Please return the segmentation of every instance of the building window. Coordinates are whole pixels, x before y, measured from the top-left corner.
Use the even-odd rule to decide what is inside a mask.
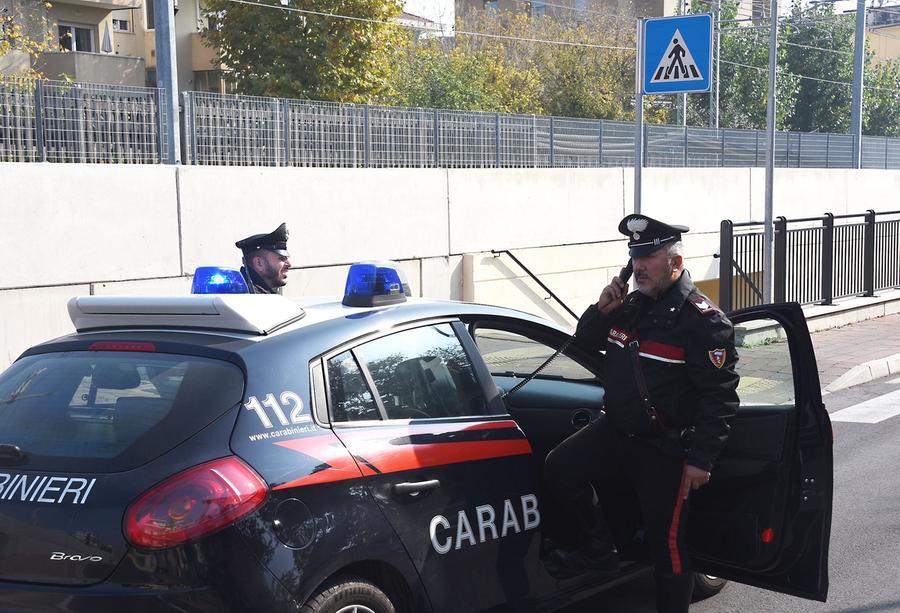
[[[546,12],[546,5],[542,2],[540,0],[536,0],[532,5],[532,17],[544,17]]]
[[[145,30],[149,31],[155,29],[155,23],[154,6],[155,2],[152,0],[147,0],[144,2],[145,14]]]
[[[59,43],[62,48],[69,51],[78,52],[96,52],[94,30],[92,27],[61,23],[58,25]]]
[[[133,32],[133,19],[131,10],[118,10],[112,12],[111,16],[112,18],[112,27],[114,32],[120,32],[129,33]]]

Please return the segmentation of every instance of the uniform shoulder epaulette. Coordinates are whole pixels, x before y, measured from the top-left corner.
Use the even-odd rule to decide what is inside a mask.
[[[707,316],[712,314],[721,312],[719,308],[707,298],[701,294],[696,292],[691,294],[687,297],[687,301],[693,305],[701,314]]]

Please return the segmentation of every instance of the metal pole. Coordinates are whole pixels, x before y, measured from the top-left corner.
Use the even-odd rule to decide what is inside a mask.
[[[687,93],[682,93],[677,95],[678,102],[677,107],[677,125],[687,126]],[[684,15],[686,11],[685,0],[679,0],[678,11],[678,15]]]
[[[500,169],[501,165],[501,133],[500,116],[499,112],[496,112],[494,117],[495,121],[495,167]]]
[[[833,213],[825,213],[823,222],[822,243],[822,282],[821,286],[822,300],[822,305],[831,305],[833,301],[834,253],[834,217]]]
[[[44,90],[43,81],[40,79],[36,81],[34,95],[35,125],[35,131],[37,150],[37,158],[39,162],[46,162],[46,150],[43,115],[43,100]]]
[[[774,295],[774,237],[773,214],[774,163],[775,145],[776,99],[776,70],[777,50],[778,0],[770,0],[770,30],[768,84],[767,125],[766,138],[767,142],[766,161],[764,245],[763,270],[763,303],[772,303]]]
[[[164,91],[158,88],[155,90],[156,98],[156,133],[157,159],[158,163],[162,164],[166,163],[164,148],[164,124],[163,119]]]
[[[719,28],[720,6],[718,0],[713,0],[712,5],[712,20],[714,36],[714,43],[713,54],[711,58],[711,67],[713,84],[710,88],[709,101],[709,127],[718,129],[718,62],[720,38]]]
[[[369,167],[371,162],[371,134],[370,111],[368,104],[363,105],[364,131],[363,135],[364,137],[364,167]]]
[[[282,122],[283,166],[292,166],[292,161],[291,159],[292,153],[291,124],[291,105],[289,99],[281,99]]]
[[[875,286],[875,243],[876,221],[876,213],[873,209],[868,209],[865,216],[864,237],[864,260],[863,264],[864,278],[864,296],[870,297],[874,296]]]
[[[643,41],[644,19],[640,17],[637,21],[635,83],[635,125],[634,148],[634,202],[633,213],[641,213],[641,186],[643,159],[643,96],[642,92],[643,66],[643,55],[642,51]]]
[[[853,149],[852,168],[861,168],[861,148],[863,88],[866,11],[865,0],[857,0],[856,30],[855,34],[851,116],[850,132],[853,138]]]
[[[717,4],[715,23],[715,75],[715,84],[714,127],[719,128],[720,102],[720,71],[721,31],[721,6]]]
[[[552,115],[549,119],[549,166],[554,169],[555,165],[554,142],[555,138],[554,131],[555,131],[554,118]]]
[[[726,312],[732,310],[732,271],[733,249],[733,221],[726,219],[720,223],[719,276],[719,307]]]
[[[433,159],[434,167],[437,168],[440,166],[440,132],[439,111],[434,108],[433,115]]]
[[[165,161],[169,164],[181,164],[181,151],[179,122],[177,63],[176,65],[175,18],[173,0],[153,0],[154,4],[156,53],[157,69],[157,86],[165,91],[164,96],[167,119],[167,130],[168,154]]]

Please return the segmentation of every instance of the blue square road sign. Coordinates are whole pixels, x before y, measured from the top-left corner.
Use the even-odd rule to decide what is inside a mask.
[[[709,14],[648,19],[644,21],[642,91],[646,94],[704,92],[710,91],[711,77],[712,20]]]

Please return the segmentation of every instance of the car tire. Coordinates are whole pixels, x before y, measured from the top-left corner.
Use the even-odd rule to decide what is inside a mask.
[[[375,585],[359,577],[345,576],[339,576],[329,581],[301,607],[300,613],[395,613],[395,607],[386,594]]]
[[[698,601],[706,599],[719,593],[727,583],[728,580],[701,573],[694,573],[694,582],[693,601]]]

